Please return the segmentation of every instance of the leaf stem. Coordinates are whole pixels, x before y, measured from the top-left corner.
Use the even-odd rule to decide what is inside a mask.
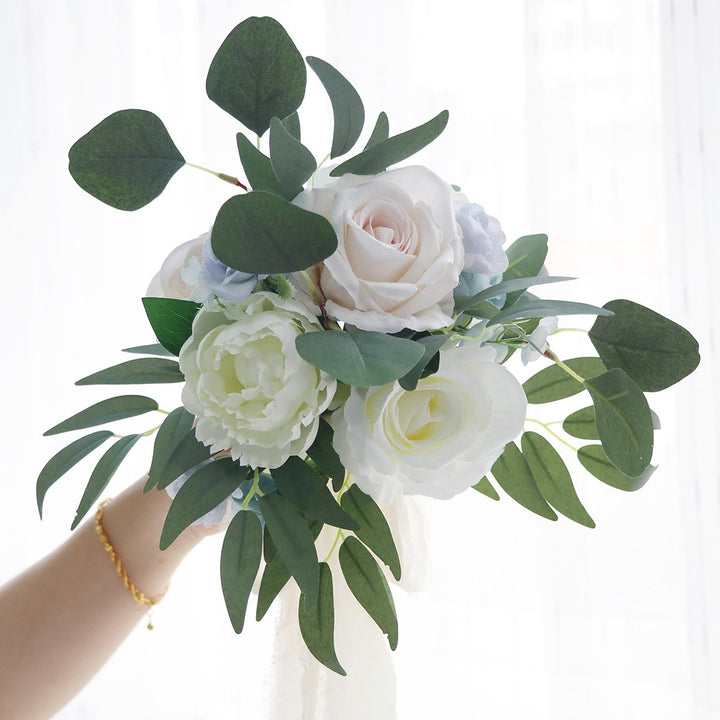
[[[583,378],[557,357],[554,352],[551,351],[549,347],[548,347],[543,354],[546,357],[550,359],[563,369],[567,373],[572,377],[579,382],[584,386],[585,384],[585,379]]]
[[[240,187],[247,192],[248,190],[247,186],[242,183],[235,177],[224,173],[220,173],[192,163],[186,162],[185,164],[190,167],[206,172],[224,181],[236,186]]]
[[[259,468],[254,468],[254,477],[253,484],[242,504],[242,510],[246,510],[251,499],[257,494],[263,497],[263,494],[259,487]]]
[[[536,423],[545,429],[548,433],[571,449],[575,452],[577,452],[577,449],[554,431],[550,428],[548,424],[532,418],[526,418],[526,422]]]
[[[327,562],[333,554],[335,550],[340,539],[345,539],[345,535],[341,529],[338,529],[336,535],[335,539],[327,555],[322,562]]]

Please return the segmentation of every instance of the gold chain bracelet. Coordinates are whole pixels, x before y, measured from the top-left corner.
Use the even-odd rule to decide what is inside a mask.
[[[152,607],[161,601],[166,595],[168,588],[155,598],[150,598],[137,588],[129,577],[127,572],[122,562],[107,535],[103,523],[103,510],[110,502],[112,498],[107,498],[99,504],[95,517],[95,525],[96,531],[107,552],[108,552],[124,585],[130,592],[137,603],[148,608],[148,629],[152,630],[151,611]]]

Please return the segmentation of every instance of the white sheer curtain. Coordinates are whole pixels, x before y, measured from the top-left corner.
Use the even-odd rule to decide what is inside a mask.
[[[563,520],[551,525],[504,498],[499,504],[474,494],[428,505],[431,528],[426,589],[411,595],[395,592],[401,626],[395,658],[398,718],[711,718],[720,715],[718,606],[720,602],[717,418],[718,362],[713,315],[719,305],[715,275],[720,267],[713,230],[720,225],[720,92],[718,88],[720,8],[714,0],[620,0],[400,1],[191,1],[27,0],[0,10],[0,71],[4,90],[2,183],[4,320],[0,375],[4,405],[1,440],[6,465],[0,489],[4,520],[0,548],[0,581],[13,575],[64,539],[85,479],[78,471],[49,492],[42,524],[34,506],[34,479],[46,458],[63,443],[39,437],[48,425],[104,396],[104,391],[72,387],[74,379],[120,360],[118,349],[150,340],[138,298],[169,248],[206,230],[228,189],[202,173],[180,172],[160,199],[137,214],[117,213],[77,189],[66,171],[66,149],[91,126],[116,109],[136,106],[156,111],[189,161],[236,174],[233,121],[204,98],[204,75],[216,48],[230,29],[249,14],[272,14],[285,25],[303,53],[325,57],[348,76],[363,95],[369,115],[385,110],[395,131],[415,125],[447,106],[452,120],[444,135],[419,157],[501,220],[509,239],[534,231],[551,235],[551,271],[582,278],[561,292],[598,304],[619,296],[636,299],[688,326],[700,340],[703,361],[697,374],[651,404],[663,421],[655,454],[660,467],[644,490],[628,497],[579,474],[578,491],[598,526],[593,532]],[[266,717],[271,711],[273,621],[269,618],[235,637],[225,616],[218,580],[219,541],[210,540],[188,560],[156,614],[153,634],[140,627],[82,694],[57,716],[61,719]],[[308,143],[319,151],[329,142],[327,100],[312,81],[303,117]],[[148,459],[140,449],[112,482],[110,495],[142,473]],[[559,336],[557,350],[569,356],[584,347]]]

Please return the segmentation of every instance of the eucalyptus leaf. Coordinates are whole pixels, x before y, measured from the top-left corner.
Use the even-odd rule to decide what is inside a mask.
[[[472,486],[472,488],[481,493],[494,500],[498,501],[500,500],[500,496],[496,490],[489,481],[487,477],[483,477],[478,483]]]
[[[341,665],[337,657],[334,645],[334,606],[332,577],[331,570],[326,562],[320,563],[318,600],[310,610],[306,609],[305,599],[301,596],[299,604],[298,616],[300,632],[308,649],[315,658],[331,670],[343,676],[347,674]]]
[[[341,497],[341,506],[351,517],[355,519],[359,526],[355,533],[359,539],[373,551],[389,568],[395,579],[399,581],[401,576],[401,570],[400,561],[390,528],[381,510],[372,498],[361,490],[357,485],[353,484]]]
[[[291,135],[280,120],[276,117],[271,120],[269,145],[271,165],[276,176],[287,193],[286,197],[292,198],[300,192],[305,181],[309,179],[317,167],[317,163],[311,152],[299,141]]]
[[[383,171],[388,167],[411,156],[426,146],[440,135],[447,125],[449,114],[447,110],[443,111],[427,122],[415,128],[382,141],[364,150],[359,154],[342,163],[331,171],[330,176],[338,177],[348,173],[360,175],[372,175]]]
[[[71,525],[72,531],[95,504],[113,476],[119,466],[129,452],[142,435],[138,434],[132,434],[120,438],[104,453],[95,467],[91,475],[77,509],[75,517]]]
[[[580,501],[575,490],[570,474],[562,458],[548,441],[538,433],[532,432],[525,432],[521,439],[522,453],[529,467],[536,485],[545,500],[559,512],[578,523],[587,527],[594,528],[595,524]]]
[[[147,204],[160,195],[173,175],[185,164],[185,160],[175,145],[161,120],[151,112],[135,109],[114,112],[74,143],[69,152],[69,171],[75,181],[82,189],[103,202],[121,210],[136,210]]]
[[[227,610],[235,632],[240,633],[243,628],[248,600],[260,565],[262,550],[262,526],[259,518],[255,513],[245,510],[237,513],[228,526],[222,545],[220,567],[221,584]]]
[[[387,114],[384,112],[380,112],[377,119],[370,136],[364,148],[366,150],[388,139],[389,135],[389,123]]]
[[[626,372],[643,391],[657,391],[662,390],[678,382],[696,369],[700,360],[697,341],[686,329],[652,310],[636,303],[621,299],[608,302],[604,307],[614,313],[611,317],[598,317],[589,333],[589,337],[608,369],[619,368]]]
[[[611,311],[588,304],[575,302],[558,300],[532,299],[521,298],[513,305],[499,312],[490,319],[490,325],[502,324],[518,318],[538,318],[562,315],[610,315]]]
[[[147,317],[160,344],[175,356],[179,355],[180,350],[185,342],[191,336],[193,320],[202,305],[191,301],[171,298],[144,297],[142,301]]]
[[[258,594],[256,613],[256,620],[260,621],[267,612],[272,603],[291,577],[290,573],[276,549],[266,525],[265,534],[266,565],[262,576]],[[314,542],[317,538],[323,527],[322,523],[305,518]]]
[[[625,372],[617,367],[599,376],[585,381],[586,386],[593,400],[598,434],[608,458],[622,473],[631,477],[640,476],[650,463],[653,446],[653,420],[646,398],[636,384]]]
[[[271,470],[272,477],[282,495],[288,500],[301,512],[311,518],[332,526],[353,530],[358,529],[358,523],[340,507],[332,494],[318,473],[305,462],[297,456],[292,456],[281,466]]]
[[[274,172],[270,159],[265,155],[246,137],[241,133],[237,133],[236,140],[240,158],[246,176],[253,190],[269,192],[287,199],[294,197],[294,192],[286,190]]]
[[[109,431],[97,431],[74,441],[54,455],[45,465],[38,476],[36,486],[36,495],[39,514],[42,519],[43,504],[46,493],[53,484],[79,462],[114,434]]]
[[[305,597],[306,610],[313,606],[317,598],[319,579],[319,570],[317,554],[311,532],[302,517],[287,499],[274,493],[260,497],[260,507],[270,534],[277,549],[278,555],[291,573]]]
[[[518,291],[523,291],[531,286],[569,281],[576,279],[571,277],[557,276],[549,276],[539,277],[536,276],[532,277],[526,277],[504,280],[469,297],[456,298],[454,313],[456,314],[464,312],[486,301],[488,301],[500,295]]]
[[[240,466],[237,462],[229,458],[224,458],[205,465],[192,474],[178,491],[168,510],[160,537],[160,549],[165,551],[186,528],[225,501],[247,477],[248,468]]]
[[[174,449],[163,466],[158,468],[156,475],[157,479],[155,485],[161,491],[185,473],[189,475],[198,470],[200,466],[207,462],[211,456],[209,448],[197,440],[194,429],[190,429],[176,444]],[[172,441],[176,438],[180,431],[179,427],[173,434]]]
[[[321,81],[331,101],[334,119],[334,129],[330,157],[334,158],[348,152],[356,143],[363,129],[365,116],[363,103],[358,93],[344,76],[328,63],[316,57],[308,56],[305,60]]]
[[[161,425],[155,437],[152,459],[145,486],[143,491],[147,492],[156,485],[160,474],[180,442],[191,430],[195,417],[181,406],[177,408],[168,414]]]
[[[587,445],[580,448],[577,453],[578,459],[588,472],[603,482],[615,488],[628,492],[632,492],[642,488],[655,470],[656,466],[649,465],[638,477],[630,477],[620,472],[608,458],[601,445]]]
[[[326,330],[299,335],[296,340],[296,348],[302,358],[345,383],[358,387],[377,386],[385,384],[406,375],[423,357],[425,350],[421,344],[410,340],[391,336],[378,332]]]
[[[104,369],[78,380],[75,384],[79,386],[88,385],[156,384],[181,382],[185,380],[177,361],[166,358],[140,358],[127,361]]]
[[[549,520],[557,520],[557,515],[548,504],[539,490],[527,461],[515,443],[507,444],[501,456],[493,465],[491,471],[495,479],[503,490],[517,502],[529,510]]]
[[[584,389],[584,385],[575,379],[556,363],[536,373],[524,383],[523,387],[529,403],[538,404],[564,399],[580,392]],[[605,372],[605,368],[600,359],[595,357],[585,357],[566,360],[565,364],[584,379],[597,376]]]
[[[348,586],[359,603],[387,636],[391,650],[396,650],[398,639],[397,617],[391,593],[386,578],[370,553],[356,537],[348,536],[339,549],[339,559],[341,568]]]
[[[443,345],[447,342],[448,336],[443,334],[415,338],[414,342],[419,343],[424,349],[423,355],[411,370],[399,379],[399,383],[402,388],[408,391],[412,391],[416,388],[420,378],[425,376],[424,372],[431,362],[438,354]]]
[[[46,431],[42,435],[47,436],[98,425],[144,414],[159,409],[156,401],[144,396],[132,395],[125,395],[111,398],[101,401],[70,417]]]
[[[159,343],[131,347],[122,349],[122,352],[137,354],[143,354],[168,357],[173,355],[168,351]]]
[[[277,21],[269,17],[250,17],[235,27],[223,42],[212,61],[206,81],[206,90],[209,98],[259,136],[267,130],[273,117],[284,118],[296,111],[304,98],[306,83],[306,69],[302,56],[285,30]]]
[[[503,281],[507,281],[525,277],[535,277],[542,270],[548,251],[548,237],[544,233],[519,237],[506,251],[509,264],[503,275]],[[504,306],[506,308],[514,304],[522,294],[522,290],[508,293]]]
[[[288,133],[297,140],[301,142],[301,127],[298,113],[296,111],[282,119],[282,123]]]
[[[307,453],[321,472],[331,478],[333,490],[338,493],[345,479],[345,469],[332,443],[335,432],[326,420],[320,418],[317,434]]]
[[[571,436],[581,439],[599,440],[599,438],[595,424],[595,413],[593,405],[570,414],[563,422],[563,429]]]
[[[216,218],[211,239],[213,252],[223,262],[233,268],[244,272],[268,274],[301,271],[323,260],[337,249],[337,238],[331,225],[324,217],[296,206],[282,198],[267,192],[255,191],[247,194],[232,197],[223,204]]]

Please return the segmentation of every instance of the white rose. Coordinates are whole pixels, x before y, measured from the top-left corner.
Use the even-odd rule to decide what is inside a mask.
[[[330,187],[303,191],[292,201],[299,206],[326,217],[334,228],[338,238],[338,249],[322,263],[310,270],[311,277],[327,301],[325,307],[330,316],[365,330],[395,332],[405,328],[424,330],[446,326],[452,322],[453,292],[463,266],[463,244],[454,217],[451,187],[428,169],[418,166],[394,170],[370,177],[345,175]],[[298,288],[307,288],[303,279],[296,278]]]
[[[283,464],[290,456],[304,453],[316,436],[320,414],[329,406],[336,388],[336,380],[301,358],[295,348],[295,338],[302,333],[322,330],[317,321],[305,307],[296,301],[283,299],[272,293],[259,292],[239,303],[227,303],[224,307],[204,308],[196,316],[191,337],[184,344],[179,357],[180,367],[186,379],[181,398],[186,409],[197,416],[196,437],[214,451],[229,450],[232,458],[252,467],[274,468]]]
[[[183,277],[183,273],[187,271],[192,263],[201,260],[204,243],[210,233],[206,233],[196,239],[185,242],[173,250],[164,261],[159,271],[151,281],[145,296],[189,300],[194,289],[194,285],[188,284]]]
[[[332,415],[335,428],[334,445],[343,463],[361,489],[380,502],[389,502],[401,494],[418,494],[443,499],[449,498],[475,484],[487,473],[506,445],[521,432],[525,418],[527,401],[521,385],[509,371],[494,361],[495,355],[491,348],[460,347],[442,351],[439,372],[420,380],[415,391],[404,391],[397,382],[378,387],[353,388],[345,406]]]

